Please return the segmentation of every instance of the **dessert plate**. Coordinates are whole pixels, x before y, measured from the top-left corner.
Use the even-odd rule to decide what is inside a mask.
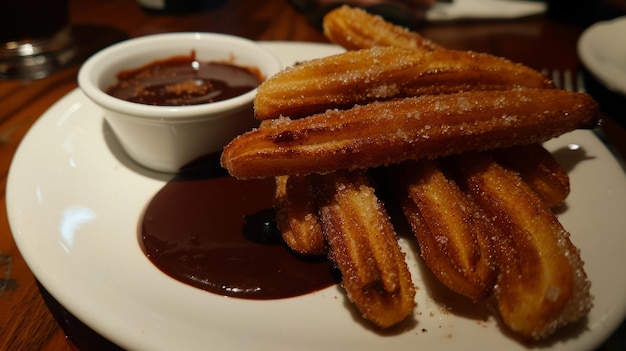
[[[599,81],[607,88],[626,97],[626,35],[626,16],[611,20],[599,22],[594,24],[584,31],[579,40],[577,49],[580,57],[583,63],[594,76]]]
[[[57,301],[91,328],[123,348],[137,350],[204,350],[208,348],[223,350],[378,350],[382,349],[405,350],[497,349],[528,350],[526,346],[507,333],[483,305],[470,304],[446,291],[432,277],[416,255],[409,235],[403,235],[401,243],[408,252],[408,260],[417,288],[417,306],[413,317],[390,331],[379,332],[363,321],[337,285],[299,297],[274,300],[248,300],[219,296],[183,284],[162,273],[145,257],[138,240],[138,230],[144,210],[154,195],[170,180],[170,176],[148,171],[135,164],[125,155],[105,122],[99,109],[76,89],[56,103],[32,126],[16,153],[9,173],[6,196],[9,220],[15,241],[34,275]],[[626,201],[626,176],[616,160],[591,131],[576,131],[546,143],[571,175],[572,192],[558,217],[571,233],[573,242],[580,248],[592,286],[595,304],[587,319],[563,330],[535,348],[555,350],[589,350],[598,345],[616,329],[626,313],[626,282],[618,272],[626,265],[623,205]],[[265,42],[264,46],[273,52],[287,65],[298,61],[341,52],[338,47],[324,44]]]

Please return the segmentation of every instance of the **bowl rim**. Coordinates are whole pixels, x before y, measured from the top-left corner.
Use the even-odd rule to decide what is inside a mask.
[[[264,60],[271,60],[275,67],[273,71],[263,77],[267,80],[271,74],[277,73],[282,67],[277,57],[254,41],[246,38],[228,34],[208,32],[174,32],[145,35],[124,40],[104,48],[89,57],[81,66],[78,73],[78,85],[85,95],[102,108],[124,115],[133,115],[127,118],[139,118],[149,120],[176,120],[180,121],[201,118],[220,118],[220,112],[235,110],[245,107],[253,101],[258,88],[238,96],[226,100],[196,105],[174,106],[155,106],[126,101],[112,96],[104,92],[94,81],[93,73],[98,67],[112,58],[118,53],[126,52],[137,46],[147,46],[168,39],[199,41],[208,40],[224,42],[228,41],[257,50]],[[161,57],[156,57],[152,60],[165,59],[171,55],[165,54]],[[153,61],[148,60],[146,64]]]

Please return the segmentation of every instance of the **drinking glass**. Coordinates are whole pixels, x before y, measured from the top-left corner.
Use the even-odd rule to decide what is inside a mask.
[[[0,6],[0,79],[35,79],[42,78],[50,74],[70,61],[74,55],[74,50],[72,37],[68,22],[68,0],[4,0]]]

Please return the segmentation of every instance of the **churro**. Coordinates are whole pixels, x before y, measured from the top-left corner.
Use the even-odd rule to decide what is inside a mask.
[[[374,47],[377,46],[387,46],[400,47],[410,49],[428,51],[443,49],[443,48],[415,32],[410,31],[403,27],[395,25],[385,20],[379,16],[373,15],[362,9],[344,5],[327,13],[324,17],[323,22],[323,28],[325,36],[333,42],[349,50],[354,50]]]
[[[349,298],[356,306],[364,317],[383,329],[387,328],[403,320],[413,312],[415,289],[402,251],[397,240],[396,233],[384,208],[377,197],[367,175],[363,171],[345,172],[340,171],[331,174],[318,177],[318,195],[320,219],[330,248],[329,257],[337,266],[342,274],[342,284]]]
[[[274,204],[276,215],[277,225],[286,244],[294,251],[300,254],[316,255],[325,254],[327,250],[326,242],[322,230],[315,202],[313,186],[310,177],[284,176],[278,176],[276,179],[276,186]]]
[[[570,189],[569,177],[565,171],[551,153],[540,144],[532,144],[528,145],[519,145],[507,148],[493,150],[492,154],[496,162],[520,174],[522,178],[539,196],[549,207],[555,207],[562,203],[568,197]]]
[[[259,86],[254,104],[255,116],[259,119],[271,119],[283,116],[298,118],[336,108],[349,108],[357,104],[364,104],[372,101],[423,95],[451,93],[472,90],[504,90],[518,87],[537,88],[552,88],[552,83],[540,73],[527,67],[499,57],[475,52],[450,50],[420,51],[394,47],[373,47],[373,48],[347,52],[335,55],[303,62],[298,65],[289,67],[271,77]]]
[[[455,178],[463,189],[472,195],[500,231],[496,253],[498,276],[495,294],[502,319],[510,329],[528,339],[542,339],[554,332],[557,328],[582,318],[591,308],[590,284],[585,273],[578,249],[571,242],[568,233],[547,206],[517,174],[500,166],[484,153],[467,153],[463,155],[449,158],[450,169],[457,174]]]
[[[420,161],[409,161],[387,169],[387,174],[404,213],[418,241],[422,258],[436,277],[450,289],[475,301],[479,301],[491,294],[495,281],[496,274],[491,239],[494,234],[494,229],[484,214],[471,197],[462,192],[454,182],[446,177],[439,167],[436,161],[422,160]]]
[[[226,146],[221,157],[222,164],[233,176],[243,179],[268,177],[280,175],[304,175],[312,173],[327,173],[339,169],[365,168],[396,163],[409,159],[432,158],[473,150],[483,150],[544,141],[577,128],[595,126],[599,117],[598,105],[589,95],[552,89],[517,89],[504,91],[474,91],[452,94],[436,95],[373,103],[346,110],[334,110],[297,120],[283,118],[271,121],[264,126],[237,137]]]

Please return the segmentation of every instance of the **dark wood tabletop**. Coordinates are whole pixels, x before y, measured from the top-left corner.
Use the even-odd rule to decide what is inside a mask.
[[[68,66],[45,78],[36,80],[0,80],[0,167],[2,190],[5,186],[11,160],[20,142],[31,126],[52,104],[77,87],[77,73],[81,63],[96,50],[126,38],[164,32],[197,31],[228,33],[256,40],[327,42],[322,33],[309,22],[304,14],[298,12],[285,0],[229,0],[216,9],[173,15],[148,13],[140,8],[135,0],[70,0],[70,22],[78,50],[76,58]],[[6,288],[0,299],[0,350],[58,350],[95,349],[112,350],[117,349],[78,321],[59,305],[38,283],[17,248],[11,233],[6,213],[6,203],[2,201],[0,213],[0,253],[12,261],[9,280],[0,276]],[[488,52],[537,68],[582,70],[576,50],[577,41],[586,25],[542,15],[530,18],[502,21],[475,21],[444,23],[423,23],[415,29],[430,39],[451,48]],[[609,141],[619,152],[626,155],[626,130],[624,126],[626,112],[609,99],[611,94],[596,86],[599,101],[606,97],[607,120],[603,127]]]

